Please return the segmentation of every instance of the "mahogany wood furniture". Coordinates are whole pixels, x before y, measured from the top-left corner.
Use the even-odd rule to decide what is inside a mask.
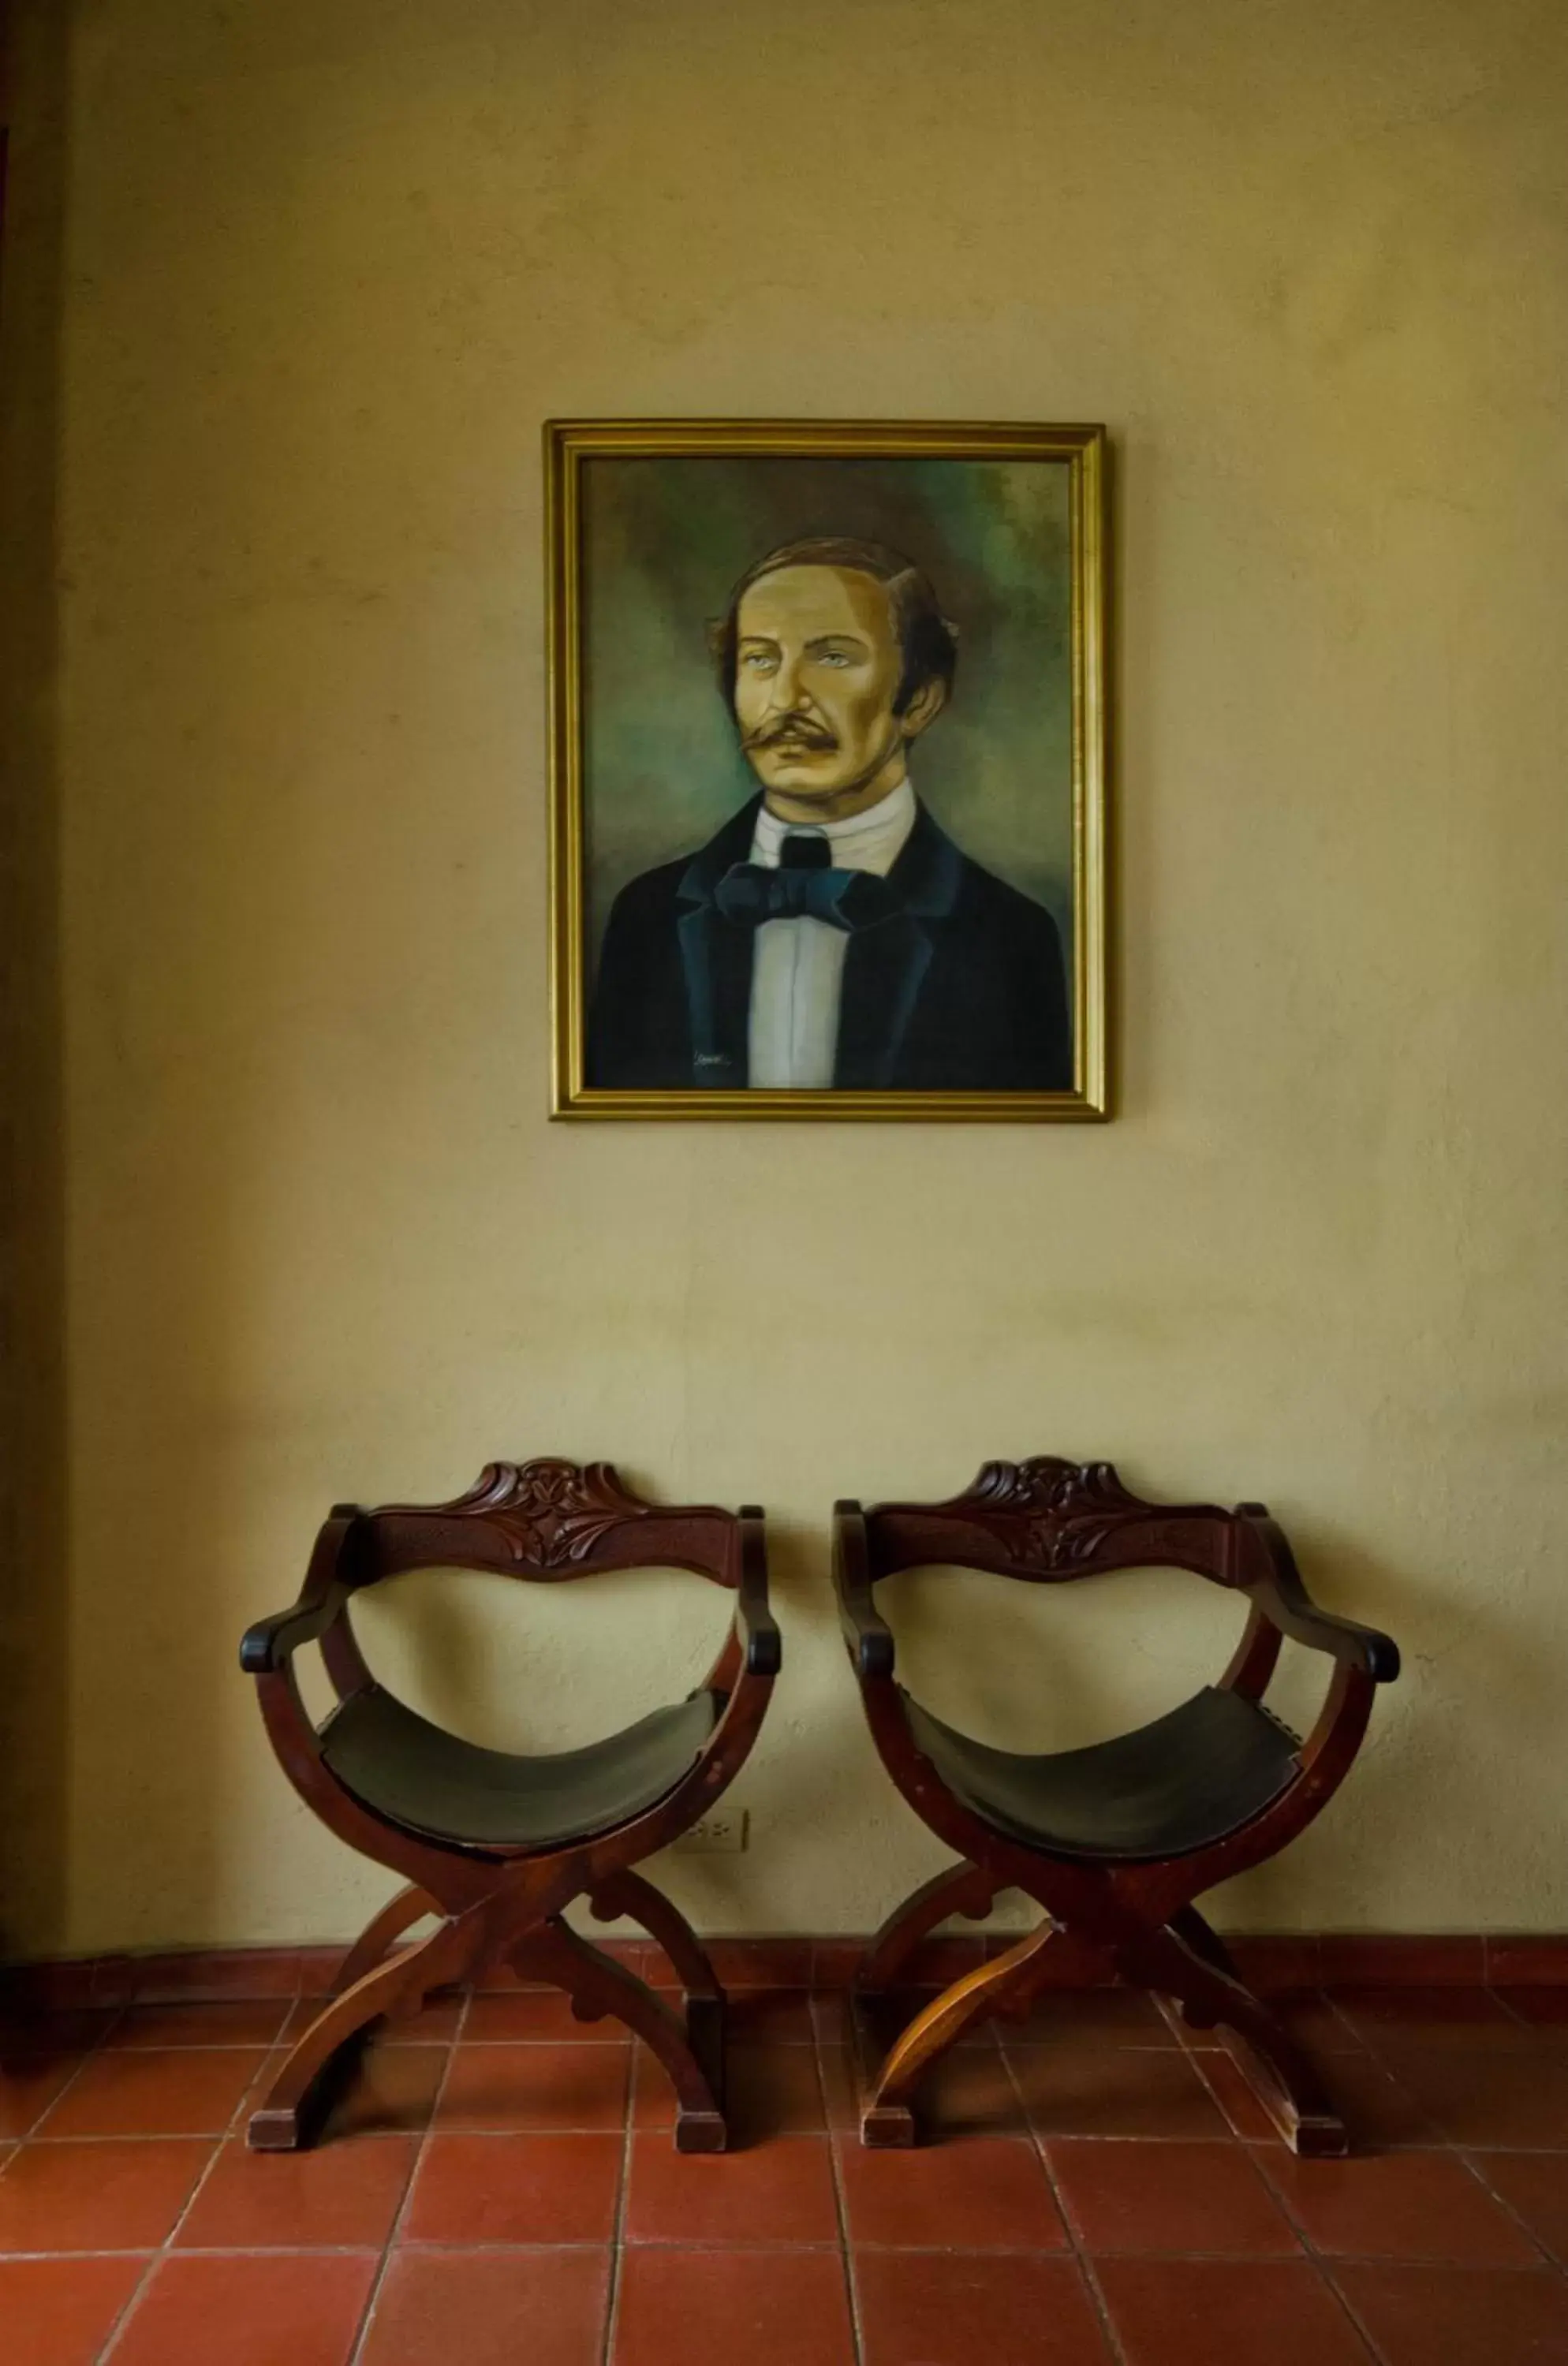
[[[879,1754],[905,1798],[962,1860],[908,1898],[877,1933],[856,1968],[850,2010],[863,2142],[879,2147],[914,2142],[913,2097],[922,2076],[978,2017],[1023,2015],[1046,1980],[1045,1951],[1056,1932],[1086,1944],[1193,2027],[1216,2028],[1280,2131],[1300,2155],[1342,2154],[1347,2133],[1305,2053],[1242,1980],[1227,1948],[1193,1903],[1210,1887],[1272,1856],[1310,1822],[1344,1780],[1363,1738],[1376,1685],[1397,1676],[1398,1651],[1386,1636],[1319,1610],[1308,1597],[1285,1536],[1262,1505],[1152,1504],[1128,1493],[1111,1466],[1045,1459],[987,1464],[966,1493],[943,1503],[836,1506],[834,1568],[843,1628]],[[912,1698],[895,1677],[895,1638],[874,1604],[877,1581],[909,1567],[959,1566],[1047,1584],[1155,1564],[1185,1569],[1247,1595],[1250,1612],[1233,1659],[1217,1683],[1144,1729],[1089,1748],[1032,1757],[994,1749],[944,1724]],[[1018,1944],[950,1985],[885,2045],[889,1996],[923,1939],[949,1914],[980,1918],[1006,1888],[1019,1887],[1043,1910],[1044,1921]],[[1324,1707],[1304,1743],[1262,1705],[1285,1636],[1329,1656],[1334,1668]]]
[[[724,1793],[753,1745],[780,1662],[780,1634],[770,1611],[761,1511],[656,1506],[628,1493],[608,1463],[491,1463],[468,1493],[449,1504],[335,1507],[321,1530],[299,1602],[251,1628],[241,1645],[279,1763],[301,1797],[344,1842],[409,1877],[344,1956],[331,2000],[293,2046],[248,2125],[253,2148],[291,2150],[312,2138],[333,2061],[376,2020],[416,2015],[432,1991],[502,1966],[566,1989],[579,2019],[620,2018],[656,2053],[676,2088],[678,2150],[724,2149],[723,1995],[703,1946],[676,1908],[634,1867],[681,1834]],[[348,1614],[354,1594],[395,1573],[420,1568],[488,1570],[538,1582],[654,1566],[692,1570],[736,1592],[734,1624],[702,1688],[593,1746],[546,1756],[515,1756],[474,1746],[419,1717],[377,1681],[361,1654]],[[563,1911],[577,1898],[600,1920],[629,1916],[664,1950],[683,1988],[683,2012],[566,1925]],[[297,1649],[316,1640],[339,1700],[319,1729],[303,1705],[292,1661]],[[404,1933],[431,1913],[442,1918],[434,1934],[390,1953]]]

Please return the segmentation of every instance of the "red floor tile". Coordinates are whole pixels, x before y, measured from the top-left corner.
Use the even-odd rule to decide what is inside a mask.
[[[135,1973],[129,1956],[60,1962],[12,1968],[4,1977],[4,2002],[7,2011],[72,2011],[85,2009],[106,2010],[128,2002],[135,1988]]]
[[[1109,2352],[1076,2262],[1012,2254],[864,2250],[854,2253],[865,2366],[1106,2366]],[[805,2366],[806,2352],[792,2353]]]
[[[858,2131],[857,2102],[847,2049],[841,2044],[818,2045],[818,2063],[827,2124],[829,2129],[842,2131]]]
[[[811,2011],[817,2042],[821,2050],[841,2051],[846,2047],[849,2026],[848,2000],[843,1991],[818,1991],[811,1998]]]
[[[1486,1978],[1494,1990],[1511,1990],[1519,1986],[1568,1988],[1568,1940],[1561,1935],[1524,1934],[1514,1936],[1489,1936],[1485,1942]]]
[[[120,2019],[120,2008],[46,2009],[17,2005],[0,2006],[0,2067],[16,2056],[30,2058],[47,2055],[78,2056],[95,2049]]]
[[[1183,2051],[1114,2047],[1046,2048],[1007,2047],[1032,2127],[1042,2135],[1145,2136],[1196,2140],[1224,2137],[1230,2132],[1191,2061]]]
[[[166,2255],[151,2275],[113,2351],[114,2366],[346,2366],[378,2265],[374,2253],[276,2253],[259,2255]]]
[[[675,1974],[661,1952],[646,1942],[611,1940],[592,1930],[582,1934],[592,1947],[651,1986],[667,1988],[679,1985]],[[544,1992],[552,1990],[557,1986],[550,1978],[520,1977],[508,1964],[490,1964],[474,1983],[474,1993],[513,1992],[517,1989]]]
[[[474,1996],[462,2034],[464,2043],[592,2043],[626,2045],[630,2042],[626,2025],[609,2014],[595,2022],[583,2022],[573,2015],[570,1998],[561,1990],[517,1989]]]
[[[1347,2127],[1351,2152],[1359,2154],[1412,2145],[1425,2148],[1440,2140],[1437,2125],[1412,2093],[1404,2077],[1403,2061],[1397,2070],[1376,2056],[1358,2057],[1343,2055],[1321,2065],[1327,2090]]]
[[[733,2150],[783,2133],[820,2133],[827,2124],[815,2049],[793,2044],[767,2047],[734,2046],[727,2052],[727,2109]],[[642,2130],[673,2127],[677,2108],[674,2089],[664,2068],[646,2047],[638,2047],[635,2064],[634,2124]]]
[[[21,2148],[0,2176],[0,2250],[9,2252],[154,2249],[165,2240],[213,2152],[210,2139],[154,2138],[96,2142],[32,2143]]]
[[[810,1993],[803,1989],[740,1989],[729,2000],[727,2024],[728,2043],[738,2047],[814,2042],[816,2034]]]
[[[1291,2256],[1301,2248],[1297,2238],[1245,2147],[1233,2143],[1200,2144],[1067,2139],[1050,2142],[1045,2152],[1064,2205],[1082,2245],[1092,2252],[1184,2252],[1249,2257]]]
[[[1483,1984],[1486,1977],[1486,1943],[1481,1935],[1325,1934],[1319,1941],[1319,1982],[1332,1992],[1346,1989],[1450,1986],[1473,1988]]]
[[[292,1998],[299,1991],[300,1958],[299,1950],[276,1948],[221,1949],[192,1950],[137,1960],[134,1966],[136,2000],[139,2003],[212,1998]]]
[[[1148,1994],[1132,1989],[1108,1988],[1080,1991],[1047,1992],[1037,1999],[1023,2021],[1004,2020],[998,2026],[1005,2045],[1073,2045],[1174,2047],[1179,2041]]]
[[[853,2366],[854,2351],[842,2259],[836,2250],[707,2250],[649,2247],[627,2250],[623,2264],[611,2366],[693,2366],[699,2359],[735,2366]]]
[[[1383,2366],[1568,2366],[1568,2283],[1556,2272],[1451,2267],[1371,2264],[1335,2266],[1332,2278],[1375,2343]]]
[[[101,2052],[88,2058],[68,2090],[42,2119],[38,2133],[50,2137],[118,2135],[223,2134],[266,2056],[261,2048],[204,2050]]]
[[[1026,2134],[1028,2125],[1016,2083],[999,2049],[957,2047],[938,2061],[919,2085],[915,2098],[917,2123],[931,2140]]]
[[[923,2145],[912,2150],[867,2151],[854,2138],[836,2140],[851,2241],[876,2247],[1052,2250],[1066,2248],[1066,2233],[1033,2145],[1018,2137],[983,2137]]]
[[[1315,2057],[1337,2055],[1365,2055],[1369,2044],[1362,2033],[1341,2015],[1336,2000],[1315,1993],[1290,1992],[1269,1996],[1266,2005],[1285,2030]],[[1201,2030],[1181,2024],[1180,2039],[1190,2049],[1212,2050],[1224,2043],[1218,2029]]]
[[[598,2135],[434,2134],[426,2143],[402,2231],[403,2240],[443,2244],[519,2245],[605,2244],[613,2237],[625,2140],[618,2131]]]
[[[230,2000],[133,2006],[119,2017],[103,2042],[110,2050],[270,2045],[279,2035],[291,2008],[282,2000]]]
[[[865,1952],[863,1942],[859,1940],[819,1940],[815,1946],[812,1983],[817,1993],[829,1993],[844,1989],[851,1984]]]
[[[1328,2255],[1482,2266],[1532,2266],[1539,2263],[1538,2248],[1452,2154],[1408,2150],[1366,2158],[1300,2161],[1281,2146],[1258,2149],[1258,2162],[1315,2250]]]
[[[83,2056],[46,2054],[34,2056],[12,2055],[0,2063],[0,2138],[19,2138],[26,2135],[67,2087],[83,2066]]]
[[[679,2156],[660,2134],[641,2134],[633,2139],[624,2233],[627,2243],[669,2243],[692,2247],[717,2244],[838,2244],[839,2225],[829,2141],[825,2135],[785,2135],[746,2149],[721,2155]]]
[[[903,1988],[891,1990],[882,2002],[874,2020],[885,2050],[943,1992],[940,1989],[929,1988]],[[972,2022],[955,2043],[964,2045],[994,2048],[998,2042],[998,2024],[992,2016]]]
[[[1541,2049],[1524,2055],[1437,2049],[1400,2054],[1398,2079],[1450,2140],[1471,2148],[1568,2149],[1568,2057]]]
[[[1227,1933],[1227,1944],[1245,1983],[1261,1997],[1318,1988],[1322,1978],[1322,1956],[1316,1934],[1287,1933]]]
[[[908,1967],[911,1982],[936,1990],[968,1974],[986,1961],[991,1944],[982,1933],[951,1932],[935,1936],[921,1944]],[[1000,1938],[999,1953],[1014,1944],[1022,1933],[1011,1933]]]
[[[413,2168],[418,2141],[412,2136],[388,2135],[349,2145],[328,2143],[308,2152],[264,2154],[249,2151],[242,2138],[228,2140],[176,2234],[178,2248],[380,2248],[387,2240]]]
[[[433,1999],[417,2014],[394,2020],[384,2019],[372,2024],[366,2040],[371,2046],[403,2045],[448,2045],[457,2038],[462,2021],[465,2000],[462,1996],[445,1996]],[[321,1997],[304,1997],[287,2009],[287,2018],[279,2035],[281,2043],[291,2045],[318,2019],[330,2000]]]
[[[449,2050],[443,2045],[409,2045],[394,2047],[372,2045],[344,2064],[335,2096],[320,2135],[322,2145],[343,2142],[345,2138],[396,2134],[417,2134],[428,2126],[449,2058]]]
[[[1340,2014],[1376,2050],[1404,2051],[1411,2047],[1527,2053],[1538,2042],[1529,2029],[1483,1988],[1427,1988],[1338,1991],[1334,2001]]]
[[[1353,2154],[1379,2152],[1398,2146],[1431,2146],[1441,2141],[1439,2131],[1388,2068],[1370,2053],[1323,2057],[1318,2066],[1329,2097],[1344,2121]],[[1235,2061],[1226,2055],[1204,2051],[1191,2056],[1234,2132],[1248,2141],[1273,2144],[1283,2140]]]
[[[621,2047],[579,2045],[499,2044],[456,2047],[436,2117],[439,2127],[545,2132],[601,2131],[622,2126],[626,2114],[629,2050]]]
[[[1496,1992],[1497,2000],[1511,2016],[1522,2021],[1542,2042],[1556,2045],[1568,2043],[1568,1988],[1548,1986],[1510,1988]]]
[[[454,2366],[600,2366],[609,2286],[608,2253],[582,2248],[549,2250],[396,2250],[377,2300],[358,2366],[431,2366],[434,2360],[454,2360]]]
[[[814,1941],[781,1938],[760,1941],[709,1941],[704,1944],[719,1983],[729,1992],[748,1989],[808,1989],[814,1977]]]
[[[1279,2140],[1279,2132],[1236,2063],[1226,2054],[1204,2050],[1194,2056],[1200,2074],[1232,2133],[1245,2139],[1258,2143]]]
[[[1126,2366],[1371,2366],[1371,2352],[1315,2268],[1306,2262],[1113,2258],[1096,2262],[1095,2274]]]
[[[1562,2261],[1568,2265],[1568,2154],[1487,2152],[1473,2156],[1473,2166],[1484,2183],[1518,2214],[1531,2232]]]
[[[4,2327],[9,2357],[28,2366],[92,2366],[146,2270],[144,2259],[122,2257],[114,2259],[0,2259],[0,2326]]]
[[[733,2046],[728,2052],[726,2104],[733,2149],[761,2142],[774,2135],[824,2132],[826,2125],[825,2105],[815,2048],[792,2044],[766,2047]],[[665,2094],[671,2094],[668,2079],[663,2080]]]
[[[464,2026],[466,1998],[460,1995],[431,1997],[415,2015],[384,2020],[376,2024],[370,2041],[377,2045],[447,2045],[457,2039]]]

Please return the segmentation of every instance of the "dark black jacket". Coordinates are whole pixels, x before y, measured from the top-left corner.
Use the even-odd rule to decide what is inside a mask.
[[[834,1087],[848,1089],[1049,1090],[1071,1088],[1072,1041],[1057,930],[1045,908],[966,858],[920,804],[911,833],[888,876],[904,911],[851,936],[844,962]],[[760,798],[749,802],[699,853],[640,874],[616,896],[604,942],[590,1028],[586,1082],[592,1087],[634,1089],[745,1087],[754,930],[728,922],[714,904],[714,889],[731,865],[750,859]]]

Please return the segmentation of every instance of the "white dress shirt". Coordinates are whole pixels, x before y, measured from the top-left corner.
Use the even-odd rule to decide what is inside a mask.
[[[843,967],[849,934],[830,922],[803,916],[768,920],[756,930],[749,1025],[749,1084],[755,1087],[828,1087],[833,1084]],[[764,868],[779,867],[781,844],[786,835],[811,835],[828,839],[833,867],[887,875],[910,834],[918,809],[908,777],[874,806],[844,819],[807,826],[785,822],[762,806],[758,814],[750,860]]]

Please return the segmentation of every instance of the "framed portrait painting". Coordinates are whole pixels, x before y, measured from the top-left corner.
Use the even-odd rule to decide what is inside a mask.
[[[551,714],[554,1114],[570,1117],[1091,1120],[1107,1116],[1107,492],[1104,430],[1091,426],[596,421],[551,422],[546,431]]]

